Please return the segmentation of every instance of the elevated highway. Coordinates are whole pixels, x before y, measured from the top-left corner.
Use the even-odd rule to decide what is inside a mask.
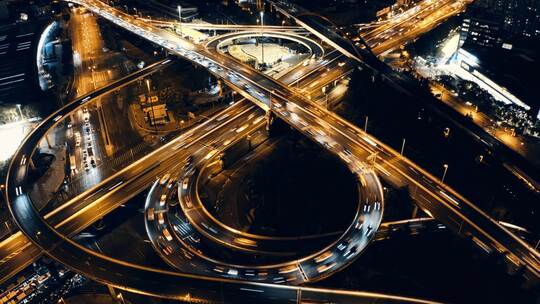
[[[245,136],[244,132],[251,132],[264,126],[265,121],[257,119],[253,121],[249,120],[230,131],[233,134],[204,145],[212,148],[199,156],[195,154],[185,161],[180,172],[169,171],[172,177],[166,184],[155,183],[147,198],[146,209],[146,227],[151,240],[156,250],[169,264],[178,269],[183,270],[187,268],[189,272],[206,271],[218,276],[276,283],[300,284],[317,280],[330,275],[348,265],[362,252],[377,229],[381,219],[383,207],[382,188],[372,170],[366,166],[359,168],[362,164],[347,150],[337,151],[337,157],[357,175],[359,198],[356,213],[347,229],[328,244],[318,244],[308,247],[320,247],[303,257],[275,264],[254,266],[240,265],[219,260],[219,258],[209,256],[201,239],[227,247],[236,253],[241,252],[269,255],[279,254],[289,256],[305,252],[301,247],[306,247],[306,242],[299,242],[300,238],[281,238],[248,234],[224,225],[209,213],[198,194],[198,184],[212,174],[212,167],[219,162],[219,157],[226,149]],[[306,76],[300,85],[312,91],[319,90],[308,85],[317,81]],[[325,144],[319,142],[323,147],[328,148]],[[174,241],[170,235],[176,236]],[[178,205],[174,200],[180,200]],[[176,208],[168,206],[181,206]]]
[[[389,183],[408,185],[418,204],[429,213],[454,227],[458,225],[461,232],[470,234],[488,247],[497,249],[519,266],[525,265],[530,280],[538,276],[538,257],[518,239],[479,210],[472,204],[444,185],[438,180],[369,135],[324,109],[313,104],[280,83],[244,66],[239,66],[228,58],[200,49],[169,33],[150,27],[142,27],[129,17],[121,15],[100,2],[85,1],[82,5],[112,21],[156,43],[209,69],[213,73],[222,77],[229,85],[266,110],[271,110],[278,116],[334,153],[350,151],[354,158],[349,160],[357,164],[356,160],[374,159],[373,166]],[[181,298],[192,290],[202,297],[222,301],[226,295],[217,296],[206,294],[217,281],[206,277],[184,275],[142,267],[104,257],[78,245],[60,234],[42,220],[24,191],[27,168],[22,160],[35,147],[25,142],[12,161],[7,182],[7,199],[10,209],[27,236],[54,258],[98,281],[124,289],[164,297]],[[281,287],[221,279],[218,283],[222,291],[229,286],[237,291],[255,286],[264,291],[275,291],[274,296],[280,299],[311,299],[305,296],[314,289]],[[339,301],[346,300],[352,301],[353,294],[340,292]],[[326,300],[332,299],[328,292],[319,290],[317,295]],[[526,250],[516,252],[515,246]],[[187,287],[188,281],[197,282]],[[198,290],[202,286],[206,288],[205,292]],[[363,169],[358,165],[357,170]]]
[[[8,182],[8,196],[16,199],[11,210],[24,229],[26,235],[30,237],[39,244],[42,250],[56,259],[65,262],[67,266],[76,269],[101,282],[113,282],[113,286],[163,297],[180,299],[191,298],[196,298],[198,292],[204,299],[219,302],[225,301],[228,297],[221,295],[216,298],[212,295],[205,294],[210,290],[207,285],[201,290],[194,286],[199,279],[205,282],[210,278],[176,274],[154,269],[148,269],[120,261],[116,261],[91,252],[73,242],[68,238],[56,232],[53,227],[43,221],[39,223],[35,221],[40,217],[32,205],[31,200],[24,191],[24,184],[28,164],[22,160],[33,148],[34,144],[33,140],[27,140],[18,152],[13,162],[9,172],[17,172]],[[173,157],[169,164],[163,161],[163,156],[155,153],[138,161],[127,169],[141,172],[130,174],[126,170],[104,181],[97,187],[96,192],[106,192],[105,197],[95,200],[92,205],[70,216],[64,223],[69,223],[71,219],[77,219],[77,222],[91,222],[109,208],[121,202],[125,197],[134,193],[149,181],[142,180],[156,175],[160,168],[174,169]],[[274,301],[283,302],[285,294],[292,299],[325,299],[334,298],[344,300],[357,298],[352,301],[362,301],[369,298],[375,300],[387,302],[398,301],[417,301],[401,297],[388,297],[368,294],[327,291],[308,288],[285,289],[293,292],[282,292],[280,287],[269,287],[273,292],[270,296]],[[40,139],[43,134],[47,130],[48,122],[60,120],[58,112],[49,117],[43,125],[32,133],[29,138]],[[183,145],[190,143],[179,143],[181,139],[185,140],[190,138],[191,134],[187,134],[167,145],[162,149],[185,150]],[[205,132],[214,129],[218,130],[216,119],[200,127]],[[236,299],[243,293],[251,294],[254,288],[243,287],[238,290],[235,286]],[[242,111],[246,104],[238,103],[240,115],[245,115],[249,111],[255,111],[256,107],[250,106]],[[186,280],[195,280],[186,294],[186,289],[173,289],[172,286],[186,286]],[[210,280],[210,284],[215,288],[227,284],[227,280],[217,282]],[[264,292],[264,285],[257,285],[257,292]],[[145,278],[144,284],[140,282],[141,278]],[[125,276],[134,280],[126,281]],[[140,180],[135,183],[133,179]],[[221,290],[228,288],[222,286]],[[85,99],[86,103],[91,99]],[[71,228],[79,226],[75,224]],[[156,163],[155,159],[161,160]],[[158,281],[169,283],[164,284]]]
[[[497,252],[504,256],[508,267],[511,272],[522,274],[526,281],[535,286],[540,282],[540,253],[531,246],[519,238],[473,204],[436,178],[376,139],[355,127],[346,127],[354,133],[347,136],[354,139],[354,134],[366,140],[366,150],[373,154],[374,164],[383,179],[394,184],[408,187],[412,197],[420,208],[432,216],[440,220],[453,230],[472,239],[490,252]],[[361,56],[354,57],[364,67],[368,66],[371,70],[381,74],[383,79],[407,96],[414,97],[413,93],[418,91],[417,85],[393,71],[389,67],[378,61],[366,50],[352,50],[356,47],[347,43],[345,39],[317,21],[310,18],[310,14],[298,6],[282,1],[270,1],[281,13],[295,20],[311,32],[318,36],[324,36],[325,42],[333,41],[333,45],[337,45],[336,49],[350,58],[354,52]],[[335,125],[344,124],[343,120],[331,113],[327,113],[327,122],[334,121]],[[475,137],[487,142],[484,132],[473,127],[470,131]],[[462,123],[455,121],[458,125]]]
[[[125,290],[171,299],[197,301],[204,301],[212,303],[249,302],[256,298],[258,303],[276,303],[306,301],[330,301],[346,303],[363,303],[367,300],[388,303],[432,303],[424,300],[370,293],[341,291],[316,288],[298,287],[250,282],[196,275],[181,274],[166,270],[145,267],[113,259],[94,252],[76,243],[58,231],[41,218],[24,189],[24,185],[28,165],[21,160],[34,149],[35,143],[31,140],[27,140],[16,153],[10,167],[10,177],[7,182],[7,197],[11,203],[10,210],[23,230],[25,235],[30,238],[47,254],[71,268],[82,273],[95,280]],[[106,188],[108,195],[102,199],[113,202],[141,187],[140,184],[114,177],[99,186]],[[177,162],[178,154],[168,164],[161,161],[156,165],[154,158],[148,156],[138,161],[133,168],[141,169],[146,168],[167,167],[167,169],[174,169],[172,162]],[[169,148],[184,151],[185,145],[189,145],[190,141],[176,140],[165,146]],[[244,115],[250,110],[261,111],[251,105],[240,112],[238,116],[231,118],[234,122],[245,121]],[[200,127],[204,131],[216,129],[211,121]],[[58,116],[57,112],[46,119],[42,125],[46,126]],[[43,129],[37,128],[29,137],[37,136],[41,139]],[[244,108],[246,103],[238,103],[238,107]],[[184,140],[192,135],[180,136]],[[74,216],[79,217],[81,213]]]
[[[139,18],[139,19],[152,24],[159,27],[169,27],[173,28],[180,27],[184,27],[198,30],[202,30],[231,31],[261,31],[262,29],[260,25],[251,25],[229,24],[222,24],[200,23],[192,22],[194,23],[188,23],[182,22],[181,24],[177,22],[169,21],[165,21],[153,19]],[[299,26],[284,26],[264,25],[264,31],[275,32],[291,32],[306,33],[306,30]]]

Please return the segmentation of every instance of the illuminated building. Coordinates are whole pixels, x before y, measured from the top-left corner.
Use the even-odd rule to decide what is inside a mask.
[[[461,42],[477,46],[488,47],[499,47],[511,49],[514,43],[521,40],[534,39],[540,38],[540,0],[478,0],[471,5],[463,22],[461,30]]]

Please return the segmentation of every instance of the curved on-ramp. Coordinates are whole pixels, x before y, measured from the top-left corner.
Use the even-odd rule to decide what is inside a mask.
[[[214,143],[214,147],[219,147],[186,163],[180,172],[176,172],[167,184],[155,184],[149,194],[146,207],[146,224],[152,244],[168,263],[179,269],[186,269],[186,259],[174,257],[173,252],[187,258],[194,269],[212,269],[212,275],[229,278],[238,278],[256,281],[278,283],[299,284],[316,281],[335,273],[350,264],[363,250],[374,236],[380,224],[383,210],[383,200],[382,187],[375,173],[370,168],[360,165],[345,153],[337,153],[341,160],[357,175],[359,197],[358,204],[351,222],[342,234],[337,236],[330,244],[326,244],[303,257],[275,264],[252,266],[229,263],[206,255],[201,239],[227,247],[233,251],[241,251],[260,254],[277,253],[299,248],[306,243],[299,242],[299,238],[284,238],[256,235],[243,232],[225,225],[211,215],[202,202],[198,194],[198,185],[201,179],[207,179],[212,173],[211,167],[219,163],[220,154],[224,153],[226,148],[247,135],[241,132],[234,137],[226,137]],[[178,191],[179,209],[177,215],[168,208],[171,199],[176,200],[175,191]],[[250,129],[256,130],[264,125],[260,123]],[[252,121],[247,121],[246,126],[254,125]],[[189,250],[191,254],[186,254],[185,249]],[[170,236],[175,234],[175,240]],[[249,127],[244,128],[250,132]]]

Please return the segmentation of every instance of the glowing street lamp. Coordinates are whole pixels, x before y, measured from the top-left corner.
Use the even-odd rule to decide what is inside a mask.
[[[322,91],[325,96],[325,108],[328,109],[328,95],[326,91],[326,86],[324,86],[323,88],[322,86]]]
[[[182,33],[182,9],[181,5],[178,5],[177,9],[178,9],[179,18],[180,30],[181,35]]]
[[[20,120],[23,120],[24,119],[23,114],[21,108],[21,104],[16,104],[17,107],[20,115]]]
[[[448,167],[449,167],[448,164],[444,164],[443,166],[444,170],[443,175],[441,180],[443,184],[447,173]]]
[[[260,11],[261,29],[261,36],[263,36],[264,32],[264,19],[263,21],[264,15],[264,11]],[[264,43],[262,39],[261,40],[261,53],[262,57],[261,60],[262,62],[260,63],[264,64]]]
[[[150,80],[148,79],[146,79],[146,84],[147,86],[148,92],[149,94],[151,90],[150,87]]]

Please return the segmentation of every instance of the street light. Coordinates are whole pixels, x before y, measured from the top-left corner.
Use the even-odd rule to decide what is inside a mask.
[[[322,91],[325,96],[325,106],[327,110],[328,108],[328,94],[326,92],[326,86],[324,86],[323,88],[322,86]]]
[[[405,146],[406,140],[406,138],[403,138],[401,150],[400,154],[403,156]]]
[[[365,118],[364,131],[365,132],[367,132],[368,120],[369,119],[367,115]]]
[[[148,93],[149,95],[151,90],[150,87],[150,80],[148,79],[146,79],[146,83],[148,91]]]
[[[17,107],[21,118],[19,119],[23,120],[24,119],[23,114],[21,108],[21,104],[16,104]]]
[[[447,173],[448,168],[448,164],[444,164],[443,166],[444,170],[443,175],[441,180],[443,184]]]
[[[181,36],[182,34],[182,9],[181,5],[178,5],[178,8],[177,6],[178,10],[179,17],[180,31]]]
[[[150,93],[151,89],[150,88],[150,79],[145,79],[148,91],[148,97],[147,99],[150,104],[152,115],[152,124],[154,127],[156,133],[157,135],[157,127],[155,119],[155,116],[154,107],[151,100]]]
[[[181,133],[182,133],[184,128],[184,123],[186,122],[182,119],[181,121],[180,119],[180,126],[179,124],[180,132]]]
[[[264,34],[264,19],[263,21],[264,15],[264,11],[260,11],[261,29],[261,36],[265,35]],[[261,40],[261,47],[262,58],[261,60],[263,65],[264,63],[264,43],[262,39]]]

